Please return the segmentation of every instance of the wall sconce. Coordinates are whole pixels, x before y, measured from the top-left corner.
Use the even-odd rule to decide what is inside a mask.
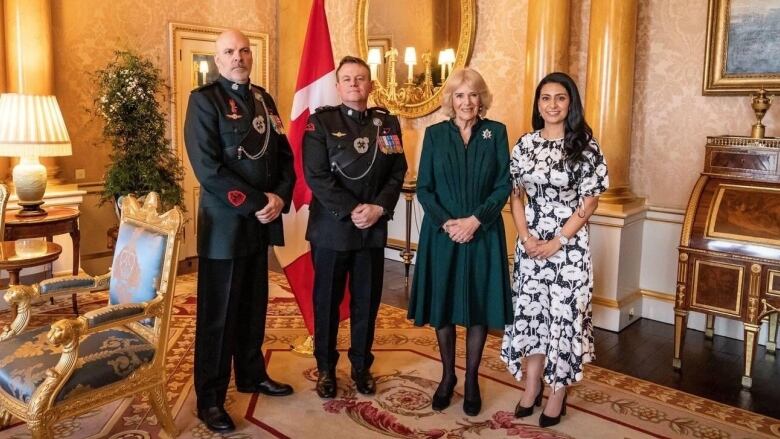
[[[368,50],[367,63],[370,68],[371,80],[378,80],[377,68],[382,62],[381,50],[378,48],[372,48]]]
[[[408,67],[407,82],[399,87],[396,78],[396,65],[398,61],[398,50],[392,47],[385,52],[386,64],[386,84],[383,84],[375,78],[376,67],[381,59],[377,60],[378,54],[372,56],[371,51],[376,49],[369,50],[367,63],[371,69],[374,87],[371,96],[376,104],[387,108],[392,112],[397,113],[401,106],[413,105],[421,103],[431,98],[438,88],[434,86],[431,71],[431,52],[425,52],[422,56],[425,74],[422,84],[418,85],[414,83],[413,66],[417,64],[416,48],[407,46],[404,53],[404,62]]]
[[[46,168],[38,161],[38,156],[64,156],[71,155],[71,142],[59,107],[55,96],[12,94],[1,94],[0,99],[0,156],[20,157],[20,163],[15,166],[12,172],[15,190],[22,208],[18,216],[32,216],[45,215],[46,211],[41,208],[47,182]]]

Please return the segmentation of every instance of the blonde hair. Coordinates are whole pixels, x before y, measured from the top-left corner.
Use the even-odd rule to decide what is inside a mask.
[[[459,68],[452,73],[447,80],[442,93],[441,105],[443,113],[447,116],[451,118],[455,116],[455,112],[452,103],[452,94],[462,85],[466,84],[476,91],[479,95],[480,101],[479,116],[484,117],[492,102],[492,95],[483,77],[475,70],[471,68]]]

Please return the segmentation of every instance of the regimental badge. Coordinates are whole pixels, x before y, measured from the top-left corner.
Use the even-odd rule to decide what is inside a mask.
[[[374,117],[376,118],[373,118],[373,125],[377,127],[381,127],[383,124],[382,120],[378,118]]]
[[[346,136],[346,133],[345,133],[338,131],[336,132],[330,133],[335,137],[340,138]]]
[[[263,116],[258,115],[253,119],[252,124],[253,126],[259,134],[264,134],[266,130],[266,125],[265,120]]]
[[[491,139],[492,137],[492,133],[489,129],[485,129],[482,133],[483,140],[484,139]]]
[[[285,135],[285,131],[282,120],[281,119],[277,114],[269,114],[269,119],[273,128],[276,132],[277,134],[281,135]]]
[[[238,207],[244,203],[246,199],[246,195],[241,190],[235,189],[228,192],[227,195],[228,200],[234,207]]]
[[[367,137],[361,137],[355,139],[353,145],[356,151],[361,154],[365,153],[368,149],[370,144],[369,138]]]
[[[231,119],[236,120],[242,117],[242,116],[243,115],[239,114],[239,110],[237,104],[235,100],[231,98],[229,98],[228,102],[230,106],[230,109],[231,113],[227,115],[226,116],[226,117]]]
[[[391,135],[383,135],[377,137],[377,144],[381,151],[385,154],[396,154],[403,153],[403,147],[400,138],[396,133]]]

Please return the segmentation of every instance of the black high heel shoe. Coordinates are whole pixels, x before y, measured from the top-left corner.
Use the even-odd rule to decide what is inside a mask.
[[[446,408],[450,405],[454,389],[457,383],[457,379],[454,379],[451,385],[446,390],[444,395],[438,394],[438,388],[436,393],[434,393],[432,400],[432,409],[436,411],[440,411]]]
[[[515,418],[520,418],[527,417],[533,414],[534,406],[541,406],[543,395],[544,386],[545,384],[543,380],[540,380],[540,387],[533,404],[529,407],[522,406],[520,402],[517,403],[514,414]]]
[[[561,416],[566,415],[567,397],[568,393],[565,393],[563,400],[562,405],[560,412],[558,416],[552,417],[546,415],[542,413],[539,419],[539,426],[544,428],[553,426],[559,424]]]
[[[476,393],[476,398],[467,398],[464,391],[463,411],[466,415],[471,416],[477,416],[481,410],[482,401],[480,392],[477,386]]]

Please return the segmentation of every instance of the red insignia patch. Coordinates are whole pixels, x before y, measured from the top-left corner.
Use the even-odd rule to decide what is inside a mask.
[[[305,130],[306,132],[310,132],[315,131],[315,127],[313,123],[307,123],[306,127],[305,125]]]
[[[246,195],[242,192],[238,190],[232,190],[227,193],[228,200],[233,206],[237,207],[243,204],[246,199]]]

